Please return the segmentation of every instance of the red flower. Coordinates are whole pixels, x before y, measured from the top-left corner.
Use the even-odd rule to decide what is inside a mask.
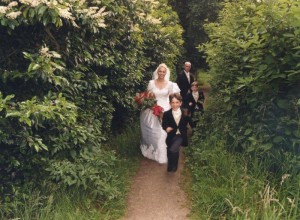
[[[156,116],[160,116],[160,115],[163,111],[164,110],[161,106],[157,105],[156,105],[152,107],[153,114]]]

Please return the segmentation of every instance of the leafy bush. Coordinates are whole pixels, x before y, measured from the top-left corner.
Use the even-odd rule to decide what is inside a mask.
[[[72,161],[66,159],[58,160],[48,160],[47,169],[49,176],[43,176],[37,183],[28,182],[22,187],[12,185],[13,191],[13,195],[3,195],[4,201],[0,202],[0,218],[3,219],[13,218],[30,219],[116,219],[123,215],[126,207],[126,197],[131,185],[132,177],[137,170],[139,164],[138,153],[140,153],[137,140],[139,140],[139,126],[127,127],[122,133],[115,135],[108,146],[103,146],[104,149],[96,149],[83,152]]]
[[[181,35],[182,30],[178,23],[178,18],[164,0],[159,3],[144,0],[140,1],[84,1],[80,0],[52,1],[30,0],[15,1],[6,0],[0,2],[0,177],[3,184],[0,189],[1,203],[14,198],[15,191],[21,191],[26,195],[19,187],[35,184],[50,175],[50,179],[66,188],[76,185],[94,195],[95,191],[87,191],[94,187],[97,191],[96,199],[108,199],[117,194],[114,187],[112,167],[116,160],[114,153],[104,149],[104,143],[115,128],[111,127],[113,117],[130,111],[133,94],[146,84],[158,62],[166,62],[172,69],[180,52],[182,43]],[[97,153],[97,158],[93,157],[93,153]]]
[[[299,100],[300,94],[298,89],[300,76],[299,72],[298,57],[300,41],[299,34],[299,22],[298,3],[294,1],[265,1],[259,2],[249,1],[225,3],[224,8],[220,15],[219,22],[210,24],[206,26],[211,41],[202,47],[207,54],[207,59],[214,77],[212,86],[215,92],[216,101],[221,107],[214,113],[224,115],[219,122],[224,127],[218,126],[219,131],[225,131],[233,148],[242,149],[248,152],[261,152],[262,154],[276,151],[297,153],[300,141],[299,131]],[[288,9],[285,5],[289,5]]]
[[[300,31],[299,2],[291,0],[271,1],[228,1],[224,3],[218,22],[208,24],[206,28],[210,41],[200,47],[206,54],[210,69],[212,89],[206,111],[199,119],[198,126],[194,131],[192,144],[188,156],[189,167],[191,167],[193,180],[192,198],[195,206],[194,210],[200,210],[202,218],[249,219],[299,219],[299,154],[300,140],[299,101],[300,93],[299,89],[300,75],[299,67]]]

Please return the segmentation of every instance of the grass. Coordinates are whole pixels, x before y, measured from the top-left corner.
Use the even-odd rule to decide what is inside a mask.
[[[271,219],[299,219],[300,214],[297,208],[299,205],[298,197],[299,199],[299,183],[296,177],[292,180],[286,179],[281,183],[270,175],[265,168],[269,166],[268,162],[262,162],[254,160],[241,154],[233,154],[226,151],[223,141],[210,141],[209,137],[206,142],[193,144],[188,148],[187,157],[187,164],[191,176],[187,182],[190,188],[187,192],[192,202],[192,210],[191,219]],[[270,165],[273,162],[269,161]]]

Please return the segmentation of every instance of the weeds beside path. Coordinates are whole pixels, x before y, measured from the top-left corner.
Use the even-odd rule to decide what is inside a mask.
[[[187,217],[190,211],[188,205],[187,198],[180,186],[180,181],[182,180],[183,156],[181,152],[179,164],[179,169],[174,174],[173,172],[169,173],[166,170],[166,165],[161,165],[153,161],[144,158],[141,162],[141,166],[134,179],[128,199],[128,205],[125,216],[122,220],[157,220],[155,219],[164,220],[183,220],[188,219]]]

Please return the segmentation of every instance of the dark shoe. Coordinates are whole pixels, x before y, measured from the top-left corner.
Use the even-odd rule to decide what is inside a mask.
[[[173,170],[171,166],[170,166],[168,162],[167,172],[172,172]]]

